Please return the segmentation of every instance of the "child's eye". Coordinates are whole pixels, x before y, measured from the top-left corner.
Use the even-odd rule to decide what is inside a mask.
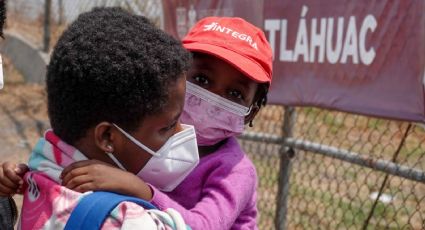
[[[229,92],[230,96],[235,99],[242,100],[244,99],[244,97],[240,91],[236,90],[233,90]]]
[[[196,82],[196,83],[201,86],[205,85],[208,85],[209,83],[209,81],[207,77],[201,74],[198,74],[193,77],[193,78]]]
[[[166,132],[172,130],[175,126],[176,128],[177,121],[174,122],[174,123],[166,127],[160,129],[162,130],[159,131],[163,132]]]

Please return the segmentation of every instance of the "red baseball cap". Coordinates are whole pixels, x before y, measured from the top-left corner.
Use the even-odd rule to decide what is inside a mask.
[[[266,83],[271,83],[272,75],[272,53],[271,48],[262,30],[244,20],[245,19],[234,17],[206,17],[196,23],[182,41],[184,47],[190,51],[200,52],[210,54],[228,62],[248,77],[257,82]]]

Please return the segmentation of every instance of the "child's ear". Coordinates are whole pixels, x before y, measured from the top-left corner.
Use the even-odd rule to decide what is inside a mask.
[[[245,124],[247,124],[251,122],[255,117],[259,111],[259,109],[260,109],[258,105],[254,104],[255,105],[252,105],[250,113],[246,116],[245,117]]]
[[[95,142],[96,146],[104,152],[110,152],[110,153],[114,152],[114,146],[113,148],[114,138],[114,133],[112,132],[113,126],[111,123],[107,122],[101,122],[96,126],[94,130],[95,138]]]

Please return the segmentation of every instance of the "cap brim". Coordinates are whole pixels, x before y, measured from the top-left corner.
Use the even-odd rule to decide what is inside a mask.
[[[227,62],[233,66],[241,72],[253,80],[257,82],[263,83],[270,82],[270,79],[267,75],[263,68],[256,62],[245,56],[239,54],[228,49],[219,46],[208,44],[202,43],[198,43],[187,43],[183,45],[187,50],[197,52],[205,53],[213,55]]]

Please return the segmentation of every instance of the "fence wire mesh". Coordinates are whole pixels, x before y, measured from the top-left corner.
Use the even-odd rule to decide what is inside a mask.
[[[248,133],[257,134],[250,138],[241,138],[240,142],[256,166],[259,180],[258,191],[259,229],[276,229],[277,214],[283,210],[286,215],[284,226],[288,229],[425,229],[425,177],[414,180],[399,176],[400,170],[396,170],[390,174],[385,172],[386,167],[376,170],[369,167],[377,160],[397,164],[421,173],[425,172],[425,130],[423,125],[406,122],[381,119],[308,107],[295,109],[295,115],[289,123],[294,127],[290,138],[320,144],[318,149],[296,147],[283,144],[285,108],[281,106],[265,106],[254,121],[254,127],[247,129]],[[76,0],[51,0],[51,14],[49,47],[53,46],[62,32],[80,13],[88,11],[96,6],[120,6],[138,14],[144,14],[160,26],[162,11],[160,1]],[[45,100],[40,88],[36,89],[37,106],[33,106],[34,95],[30,93],[19,93],[21,88],[26,86],[17,85],[11,88],[11,95],[0,100],[2,118],[15,122],[14,128],[27,148],[36,138],[46,126],[47,122],[46,114],[38,111],[40,100]],[[17,32],[38,46],[43,48],[44,32],[45,0],[16,0],[8,2],[8,11],[7,30]],[[290,161],[290,168],[280,169],[283,147],[287,150],[288,146],[293,148],[295,155]],[[279,179],[285,169],[290,179],[283,182],[290,187],[287,193],[279,191]],[[345,150],[338,160],[325,150],[319,151],[321,146],[329,146],[339,150]],[[347,161],[348,157],[347,152],[355,153],[367,163],[362,165]],[[276,201],[283,196],[287,196],[287,207]],[[16,106],[11,108],[9,99],[17,100]],[[37,116],[31,115],[35,111]]]
[[[287,229],[425,229],[425,190],[424,177],[420,182],[393,175],[310,151],[295,149],[295,155],[292,159],[290,175],[286,224]],[[396,163],[423,172],[425,171],[425,131],[422,125],[399,121],[394,121],[308,107],[309,108],[296,108],[293,133],[292,137],[353,152],[371,160],[378,159]],[[276,217],[276,198],[286,194],[278,194],[279,160],[280,144],[262,142],[261,134],[257,140],[243,138],[241,142],[244,148],[256,165],[259,179],[259,206],[260,214],[259,223],[260,229],[275,229],[274,221]],[[282,137],[283,106],[268,106],[258,115],[250,132],[258,132]]]
[[[30,0],[14,0],[8,2],[7,22],[6,27],[7,29],[18,33],[39,47],[47,46],[50,50],[56,42],[59,37],[69,24],[74,20],[82,13],[89,11],[95,7],[121,7],[135,14],[147,16],[156,25],[161,26],[162,20],[162,6],[161,1],[155,0]],[[50,4],[49,19],[49,23],[45,22],[46,10],[46,3]],[[47,34],[43,31],[47,28]],[[46,37],[50,38],[46,42]]]

